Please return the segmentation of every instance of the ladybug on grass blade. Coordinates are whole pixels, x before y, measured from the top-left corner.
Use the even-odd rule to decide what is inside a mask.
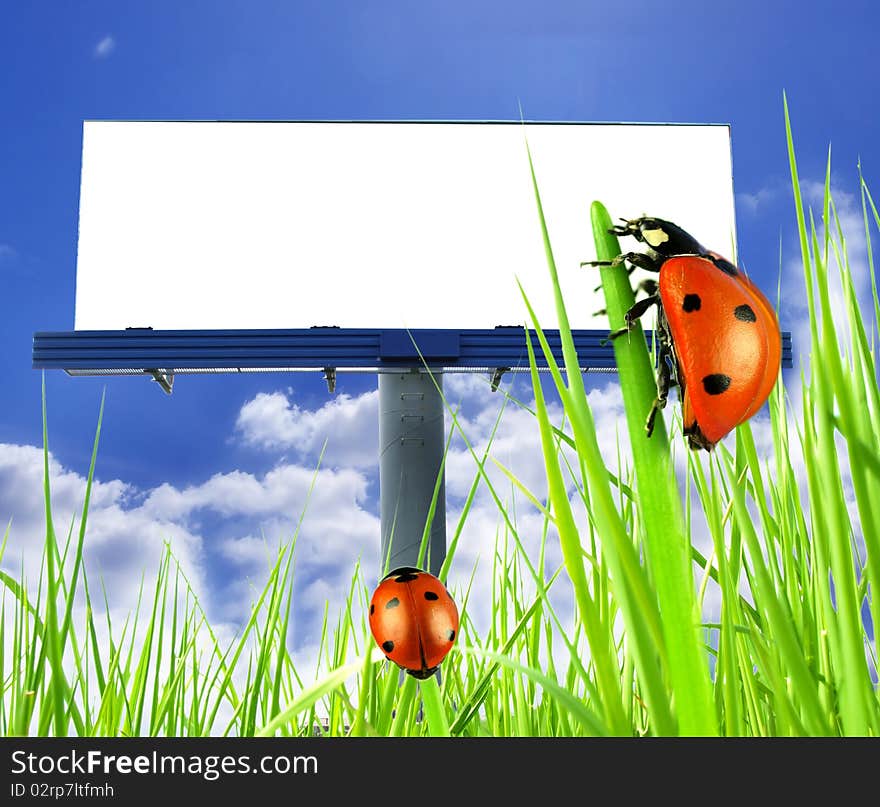
[[[442,582],[434,575],[414,567],[399,567],[384,577],[372,595],[369,614],[369,624],[375,640],[388,658],[417,679],[426,679],[433,675],[452,647],[459,628],[458,609],[452,597]]]
[[[669,386],[679,386],[684,430],[691,448],[711,450],[730,431],[756,413],[769,396],[777,378],[781,362],[781,338],[777,315],[767,298],[741,270],[719,254],[708,250],[680,227],[661,218],[641,217],[610,228],[609,232],[618,236],[632,236],[649,247],[645,253],[627,252],[610,261],[590,262],[594,265],[625,265],[659,273],[659,281],[647,280],[640,285],[650,295],[636,302],[625,316],[626,326],[609,334],[610,340],[624,334],[655,304],[658,309],[656,330],[659,343],[658,393],[647,418],[646,431],[650,437],[656,415],[666,404]]]

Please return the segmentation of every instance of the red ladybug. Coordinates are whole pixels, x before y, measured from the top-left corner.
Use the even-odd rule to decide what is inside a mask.
[[[781,338],[777,315],[767,298],[741,270],[719,254],[709,251],[676,224],[656,217],[641,217],[613,227],[610,232],[619,236],[631,235],[649,247],[646,253],[626,253],[610,262],[595,262],[606,265],[625,264],[659,273],[659,282],[646,281],[641,285],[651,295],[637,302],[626,314],[626,326],[609,334],[612,339],[629,331],[637,319],[655,304],[658,308],[657,332],[659,344],[658,393],[647,419],[646,430],[650,437],[657,411],[665,406],[670,385],[680,386],[684,431],[691,448],[711,450],[720,439],[760,410],[776,382],[781,362]]]
[[[458,607],[442,582],[432,574],[414,567],[400,567],[384,577],[374,592],[370,602],[369,624],[375,640],[388,658],[417,679],[427,679],[437,671],[439,665],[453,646],[459,627]]]

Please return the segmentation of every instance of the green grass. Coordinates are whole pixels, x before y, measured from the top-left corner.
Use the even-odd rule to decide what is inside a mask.
[[[542,447],[547,488],[532,491],[492,455],[492,441],[480,452],[473,448],[456,410],[449,408],[449,422],[473,458],[472,486],[450,540],[446,574],[462,541],[468,541],[468,518],[477,493],[486,493],[497,506],[497,536],[492,553],[468,574],[447,579],[462,615],[459,638],[437,677],[420,683],[386,662],[372,640],[365,615],[374,577],[353,568],[349,594],[338,614],[325,613],[317,672],[306,677],[293,660],[286,637],[297,612],[293,589],[297,534],[281,544],[234,640],[221,641],[169,547],[141,584],[135,609],[124,621],[112,620],[102,584],[87,575],[89,502],[103,414],[102,402],[81,517],[64,533],[55,533],[49,482],[48,430],[44,427],[46,531],[38,580],[0,571],[0,731],[5,735],[305,735],[407,736],[876,735],[880,732],[876,636],[867,626],[880,620],[876,591],[880,578],[880,401],[875,350],[880,316],[871,240],[880,216],[863,180],[860,190],[873,301],[858,301],[828,175],[821,210],[809,211],[803,205],[786,107],[786,127],[811,339],[809,352],[768,399],[772,452],[759,456],[751,424],[740,426],[730,449],[720,444],[712,454],[687,452],[672,404],[647,440],[643,422],[655,393],[650,350],[639,327],[615,344],[629,437],[611,468],[600,452],[590,401],[574,354],[566,313],[578,300],[563,300],[536,179],[537,238],[544,238],[549,280],[556,294],[557,322],[528,322],[541,341],[543,325],[562,332],[565,361],[544,384],[532,363],[533,423]],[[623,271],[600,270],[612,327],[618,327],[633,295]],[[599,258],[613,257],[620,249],[608,230],[609,214],[598,202],[585,209],[584,227],[593,229]],[[477,587],[491,600],[489,626],[478,630],[468,606]],[[543,525],[537,548],[519,531],[521,509],[539,513]],[[710,592],[720,601],[720,614],[709,623],[704,604]],[[708,558],[697,551],[693,540],[702,531],[712,540]],[[551,388],[565,415],[555,423],[547,397]],[[842,288],[843,312],[833,309],[831,287]],[[507,406],[526,406],[508,396],[500,406],[496,430]],[[562,566],[548,565],[555,543],[561,550]],[[7,527],[0,548],[2,561],[11,535]]]

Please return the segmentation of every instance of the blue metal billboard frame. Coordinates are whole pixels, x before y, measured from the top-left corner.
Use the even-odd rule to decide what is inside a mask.
[[[35,332],[32,361],[34,369],[62,369],[72,375],[159,374],[167,378],[177,374],[216,372],[247,372],[295,370],[323,370],[329,379],[338,371],[392,372],[423,366],[436,371],[454,372],[527,370],[528,357],[523,326],[462,330],[426,329],[359,329],[328,327],[295,329],[213,330],[155,330],[144,328],[104,331]],[[609,333],[604,330],[574,330],[572,334],[582,371],[609,371],[616,369],[613,347],[604,341]],[[556,329],[544,332],[555,359],[562,364],[561,339]],[[529,331],[539,368],[546,369],[547,363],[535,331]],[[783,333],[783,367],[792,367],[791,334]]]

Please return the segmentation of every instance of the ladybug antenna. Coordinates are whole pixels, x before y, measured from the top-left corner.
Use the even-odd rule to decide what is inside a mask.
[[[619,217],[622,224],[618,224],[611,227],[608,231],[611,234],[619,236],[623,236],[632,235],[639,238],[638,232],[638,225],[634,226],[638,220],[630,220],[623,217]]]

